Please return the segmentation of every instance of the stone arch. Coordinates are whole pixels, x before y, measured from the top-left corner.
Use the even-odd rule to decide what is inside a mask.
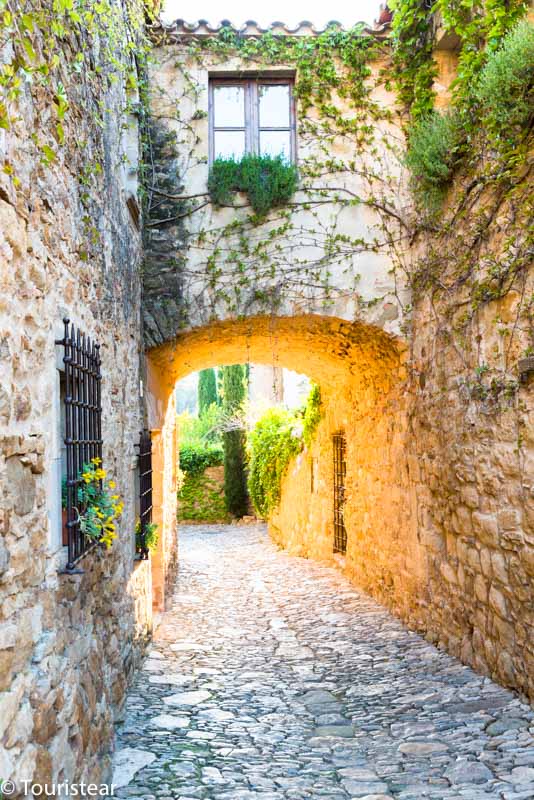
[[[157,434],[155,506],[165,532],[160,553],[155,557],[155,584],[162,592],[157,604],[162,605],[166,575],[173,572],[174,535],[168,530],[175,508],[166,489],[173,475],[169,459],[175,456],[169,433],[174,421],[173,390],[177,380],[194,371],[218,365],[248,362],[274,364],[304,373],[321,386],[324,414],[312,447],[297,458],[283,482],[281,506],[271,521],[271,535],[293,553],[328,560],[334,558],[332,543],[331,435],[341,427],[346,431],[348,470],[346,511],[349,544],[343,567],[361,586],[398,609],[403,606],[407,616],[425,584],[425,561],[417,539],[415,508],[409,482],[405,406],[404,341],[375,326],[324,315],[299,315],[291,317],[262,316],[212,323],[180,333],[175,339],[147,352],[147,373],[149,425]],[[315,488],[310,487],[310,469],[315,473]]]

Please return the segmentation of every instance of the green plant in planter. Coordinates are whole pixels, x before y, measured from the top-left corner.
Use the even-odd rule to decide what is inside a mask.
[[[278,156],[247,154],[240,159],[231,158],[218,158],[213,162],[208,179],[208,189],[212,202],[218,206],[231,204],[234,192],[242,192],[246,193],[255,212],[260,216],[264,216],[273,208],[281,206],[288,202],[297,189],[297,170],[295,165],[287,162],[282,155]]]
[[[135,533],[136,545],[136,551],[141,552],[145,549],[151,552],[156,550],[159,539],[157,531],[158,529],[158,524],[151,522],[145,526],[144,535],[144,543],[143,541],[140,518],[136,523]]]

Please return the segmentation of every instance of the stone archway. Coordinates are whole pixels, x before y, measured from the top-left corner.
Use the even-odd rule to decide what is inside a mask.
[[[215,323],[179,334],[174,340],[147,352],[147,377],[149,424],[155,432],[155,516],[163,531],[160,548],[153,563],[156,606],[163,607],[166,583],[172,579],[175,565],[175,494],[173,464],[175,457],[174,408],[173,390],[177,380],[192,372],[212,366],[236,363],[267,363],[303,372],[322,387],[323,415],[312,448],[297,459],[284,481],[280,509],[271,521],[271,535],[292,552],[325,560],[333,558],[331,448],[332,433],[343,428],[347,441],[347,491],[346,508],[348,544],[343,566],[358,584],[409,618],[426,588],[425,557],[417,538],[415,500],[409,484],[404,401],[404,343],[376,327],[326,316],[306,315],[291,317],[264,316]],[[314,474],[314,488],[310,484],[310,469]]]

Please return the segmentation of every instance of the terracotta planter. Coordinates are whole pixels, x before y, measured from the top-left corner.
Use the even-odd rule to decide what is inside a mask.
[[[62,509],[62,545],[68,546],[68,530],[67,526],[68,518],[67,513],[68,515],[67,509]]]

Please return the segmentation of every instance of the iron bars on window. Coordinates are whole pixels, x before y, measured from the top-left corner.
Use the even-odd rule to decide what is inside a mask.
[[[75,566],[81,557],[96,545],[89,539],[84,535],[80,525],[80,518],[84,511],[81,491],[83,466],[90,463],[93,458],[102,459],[101,361],[100,356],[100,346],[79,330],[70,324],[70,319],[64,318],[64,338],[55,342],[64,348],[63,362],[65,367],[65,400],[66,490],[67,533],[68,557],[66,572],[75,572]]]
[[[141,559],[147,559],[149,552],[146,539],[147,529],[152,520],[152,445],[151,434],[149,430],[145,429],[140,434],[138,463],[139,465],[139,503],[140,515],[138,533],[138,538],[136,544],[136,548],[140,554]]]
[[[345,554],[347,547],[347,534],[344,519],[345,491],[346,461],[346,439],[343,433],[333,435],[334,498],[334,552]]]

